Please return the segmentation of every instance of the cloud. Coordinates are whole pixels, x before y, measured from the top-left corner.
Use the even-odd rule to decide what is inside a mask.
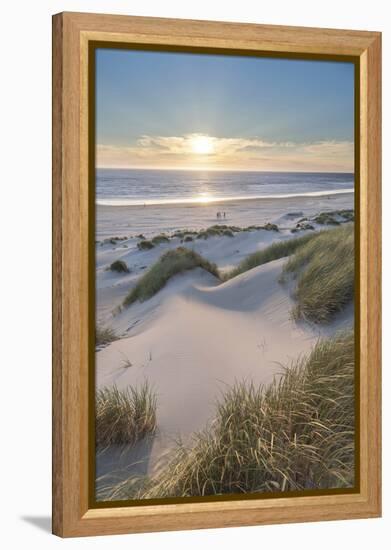
[[[232,138],[208,136],[208,140],[211,144],[210,150],[207,154],[199,155],[194,153],[194,139],[198,138],[201,134],[188,134],[181,136],[161,136],[141,135],[132,146],[97,145],[97,165],[111,167],[160,168],[183,168],[259,170],[342,171],[353,171],[354,165],[354,142],[346,141],[327,140],[312,142],[280,142],[264,140],[258,137],[248,138]]]
[[[137,145],[142,148],[148,148],[152,153],[156,149],[174,154],[182,154],[192,153],[192,141],[203,134],[187,134],[183,136],[166,137],[164,136],[150,136],[144,135],[137,140]],[[275,142],[269,142],[256,138],[219,138],[208,135],[208,139],[213,143],[214,154],[219,155],[225,155],[251,148],[261,149],[275,147],[282,144]],[[287,146],[290,144],[283,144]]]

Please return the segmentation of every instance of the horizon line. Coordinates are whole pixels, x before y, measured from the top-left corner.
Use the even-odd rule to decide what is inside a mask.
[[[266,173],[290,173],[313,174],[321,174],[325,173],[336,174],[345,174],[354,175],[356,171],[336,170],[263,170],[251,169],[253,170],[234,168],[233,169],[227,168],[205,168],[193,167],[189,168],[181,167],[142,167],[120,166],[96,166],[95,170],[102,170],[106,169],[115,170],[161,171],[174,171],[207,172],[233,172]]]

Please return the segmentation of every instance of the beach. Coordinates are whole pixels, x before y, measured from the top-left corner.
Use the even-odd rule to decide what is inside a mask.
[[[217,266],[221,274],[227,273],[252,253],[264,249],[273,243],[296,238],[312,232],[328,230],[330,226],[311,221],[312,229],[296,229],[300,219],[312,220],[318,213],[350,210],[354,208],[352,191],[322,195],[214,201],[208,204],[160,204],[125,206],[97,205],[96,250],[96,325],[112,329],[119,339],[98,347],[96,354],[96,389],[115,386],[119,389],[140,386],[146,379],[157,394],[157,429],[155,435],[131,446],[110,446],[97,454],[97,488],[121,481],[131,475],[153,475],[164,465],[169,452],[179,440],[190,444],[194,433],[203,429],[212,422],[217,399],[237,381],[250,380],[257,384],[268,384],[298,357],[307,355],[322,336],[331,336],[341,329],[353,326],[353,305],[347,308],[326,325],[297,321],[291,315],[294,304],[291,285],[279,282],[286,257],[261,265],[224,282],[209,272],[199,267],[174,276],[150,299],[123,308],[124,299],[148,270],[168,251],[183,247],[195,252]],[[197,234],[213,226],[253,229],[233,232],[232,236],[220,235],[197,238]],[[167,238],[149,250],[140,250],[139,243],[162,234]],[[128,272],[119,273],[110,269],[110,265],[118,259],[126,264]],[[182,234],[175,236],[177,230],[193,232],[192,240],[185,242]],[[272,223],[278,230],[258,229]]]
[[[129,501],[354,487],[355,481],[355,323],[355,230],[357,147],[355,140],[354,64],[263,57],[192,53],[98,50],[96,56],[94,179],[90,197],[95,207],[95,402],[94,413],[96,496],[97,501]]]

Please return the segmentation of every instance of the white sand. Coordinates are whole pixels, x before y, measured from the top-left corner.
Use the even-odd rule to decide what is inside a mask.
[[[301,213],[298,217],[312,215],[322,211],[353,208],[354,194],[351,193],[317,197],[306,197],[271,199],[242,200],[211,204],[187,204],[148,206],[97,206],[97,229],[96,238],[100,240],[106,237],[121,236],[125,235],[132,236],[142,232],[146,237],[163,232],[169,232],[179,229],[193,229],[198,230],[217,223],[216,215],[217,211],[226,211],[226,219],[220,222],[240,226],[255,224],[261,225],[267,222],[274,222],[280,225],[290,225],[290,220],[287,214],[296,212]]]
[[[120,304],[145,270],[167,250],[180,245],[180,239],[174,239],[149,251],[142,252],[137,249],[138,238],[131,238],[126,241],[97,247],[97,314],[98,322],[112,327],[122,338],[96,353],[96,378],[98,387],[116,384],[118,388],[140,385],[146,378],[157,392],[158,406],[158,432],[155,438],[143,442],[131,450],[113,448],[98,456],[98,475],[118,469],[118,479],[126,477],[127,473],[152,473],[165,451],[171,447],[175,438],[188,439],[194,431],[203,429],[213,417],[216,400],[227,386],[242,380],[252,380],[257,383],[267,383],[287,365],[302,355],[309,352],[320,335],[329,335],[339,328],[352,323],[353,311],[352,307],[325,329],[293,321],[290,314],[293,303],[288,287],[278,282],[284,259],[274,261],[251,270],[222,284],[212,275],[199,268],[175,277],[152,298],[142,303],[137,302],[113,316],[113,309]],[[186,244],[223,269],[236,265],[247,255],[268,245],[273,241],[295,237],[288,228],[279,232],[261,230],[236,234],[235,237],[215,237]],[[108,265],[117,258],[123,259],[132,271],[128,274],[120,274],[107,271]],[[285,218],[287,227],[292,227],[295,216],[285,216],[280,213],[280,221]],[[243,226],[260,221],[246,218],[239,225]],[[124,360],[131,361],[132,367],[124,367]],[[184,227],[175,219],[176,229]],[[299,210],[296,205],[288,211]],[[312,215],[320,209],[306,213]]]

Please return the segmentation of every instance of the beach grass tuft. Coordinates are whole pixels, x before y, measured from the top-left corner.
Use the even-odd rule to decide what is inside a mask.
[[[350,221],[354,221],[354,209],[342,209],[338,210],[331,211],[321,212],[311,218],[311,221],[317,223],[321,225],[340,225],[341,223],[345,223]]]
[[[327,322],[337,313],[344,309],[352,300],[354,295],[354,229],[352,223],[331,230],[319,232],[311,239],[296,249],[283,268],[283,278],[290,274],[297,281],[294,293],[297,304],[293,311],[294,317],[303,319],[318,323]]]
[[[144,239],[137,243],[137,245],[138,249],[142,251],[145,250],[149,250],[155,247],[154,246],[154,245],[150,240]]]
[[[352,487],[354,482],[354,440],[355,418],[354,395],[354,333],[350,330],[317,343],[308,357],[297,360],[269,385],[264,387],[248,382],[235,383],[218,401],[215,421],[203,431],[193,435],[191,447],[179,444],[167,466],[156,476],[137,485],[134,477],[112,489],[117,498],[154,498],[200,496],[239,493],[271,492]]]
[[[274,231],[279,231],[277,224],[267,223],[263,225],[253,225],[246,227],[241,228],[236,226],[232,226],[223,224],[219,224],[211,226],[204,230],[199,231],[196,236],[197,239],[203,239],[205,240],[211,237],[220,236],[224,236],[233,237],[235,233],[248,232],[259,230]]]
[[[111,237],[107,238],[102,241],[96,241],[101,243],[101,247],[102,246],[106,244],[110,244],[115,245],[122,241],[128,240],[130,238],[127,236],[114,236],[116,237]]]
[[[323,225],[339,225],[340,223],[339,221],[335,219],[333,213],[325,212],[323,212],[312,218],[313,223],[314,222]]]
[[[125,390],[118,390],[117,386],[106,387],[98,391],[96,397],[96,442],[97,446],[106,446],[112,444],[134,444],[145,437],[145,436],[154,432],[156,428],[156,412],[157,402],[156,397],[148,382],[146,381],[138,388],[129,387]]]
[[[109,269],[112,271],[114,271],[120,273],[129,273],[129,269],[125,261],[121,260],[116,260],[111,264]]]
[[[353,221],[354,221],[355,218],[353,209],[344,209],[342,210],[338,210],[336,211],[337,215],[341,216],[346,222]]]
[[[123,302],[127,307],[137,300],[144,301],[150,298],[154,295],[174,276],[181,273],[198,267],[202,268],[219,278],[219,273],[216,265],[210,262],[195,252],[184,247],[180,247],[168,251],[160,257],[156,263],[144,274],[133,289],[132,289]]]
[[[295,227],[291,229],[291,233],[296,233],[300,231],[304,231],[309,230],[313,231],[315,230],[314,226],[310,223],[309,224],[308,220],[302,219],[297,223]]]
[[[196,231],[186,229],[184,230],[176,230],[172,233],[170,237],[173,238],[178,238],[182,239],[187,235],[196,236],[198,232]]]
[[[160,244],[169,242],[169,238],[167,235],[163,234],[159,234],[159,235],[154,236],[151,241],[153,245],[158,245]]]
[[[274,231],[278,232],[279,230],[278,226],[275,224],[271,223],[267,223],[263,226],[261,226],[257,229],[263,229],[269,231]]]
[[[316,234],[312,232],[311,234],[307,234],[300,237],[282,240],[274,243],[261,250],[251,254],[244,259],[239,265],[225,275],[224,279],[227,280],[256,267],[277,259],[288,256],[294,252],[298,248],[305,244],[314,238]]]
[[[95,341],[96,345],[100,346],[101,345],[106,345],[118,339],[118,337],[114,331],[114,330],[109,327],[107,327],[97,326],[95,332]]]

